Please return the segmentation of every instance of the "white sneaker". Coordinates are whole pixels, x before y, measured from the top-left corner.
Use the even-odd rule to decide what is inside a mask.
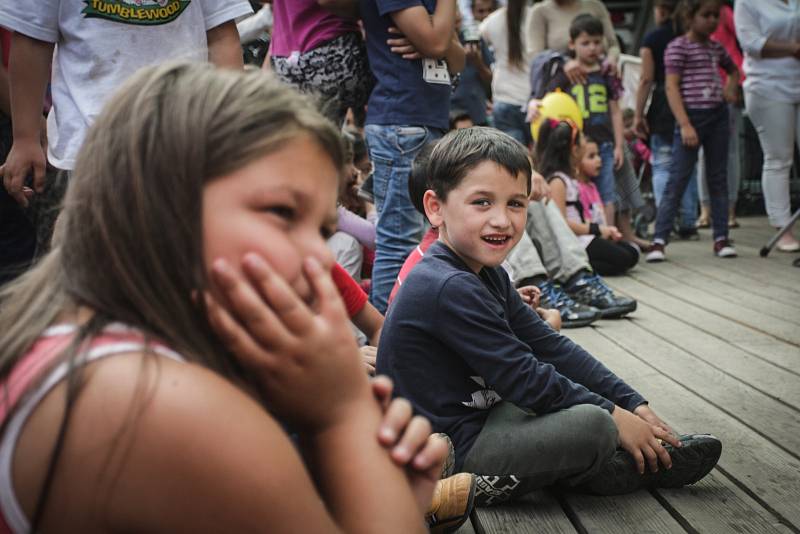
[[[714,252],[717,257],[726,258],[730,258],[737,257],[737,253],[735,249],[730,243],[727,239],[721,239],[714,242]]]
[[[649,263],[663,262],[665,259],[665,246],[661,243],[653,243],[652,248],[645,256],[645,261]]]

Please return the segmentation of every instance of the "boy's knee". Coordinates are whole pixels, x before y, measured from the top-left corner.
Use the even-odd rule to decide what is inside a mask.
[[[576,412],[575,428],[580,428],[582,442],[581,447],[594,448],[599,456],[611,456],[617,447],[618,441],[618,430],[613,418],[607,410],[595,405],[580,405],[570,409]]]

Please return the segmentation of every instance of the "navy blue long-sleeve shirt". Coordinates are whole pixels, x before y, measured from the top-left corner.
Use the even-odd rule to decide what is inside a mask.
[[[580,404],[594,404],[613,412],[614,403],[630,410],[647,401],[581,347],[553,330],[522,300],[502,268],[483,268],[478,275],[470,270],[457,255],[440,241],[431,246],[403,284],[386,316],[378,351],[377,373],[390,375],[395,384],[395,394],[409,399],[417,411],[431,421],[434,431],[446,433],[453,441],[456,452],[456,466],[460,467],[488,417],[488,409],[501,399],[537,413],[548,413]]]

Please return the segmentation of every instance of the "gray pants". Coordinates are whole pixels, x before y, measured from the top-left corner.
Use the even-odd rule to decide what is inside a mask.
[[[490,414],[475,443],[465,459],[463,471],[478,474],[476,503],[483,506],[503,502],[540,488],[555,484],[574,486],[591,478],[612,458],[618,443],[618,430],[612,417],[605,409],[592,405],[579,405],[553,413],[538,416],[507,402],[501,402],[490,408]]]
[[[555,281],[564,282],[581,270],[591,271],[585,248],[571,229],[555,204],[537,201],[529,203],[526,230],[520,242],[511,252],[507,258],[506,264],[509,268],[509,275],[514,282],[530,277],[544,275]]]

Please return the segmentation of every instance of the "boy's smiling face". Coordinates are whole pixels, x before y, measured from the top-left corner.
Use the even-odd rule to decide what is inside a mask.
[[[527,219],[528,189],[527,178],[523,172],[515,176],[501,166],[491,161],[484,161],[469,171],[459,184],[447,194],[446,200],[442,201],[431,189],[425,193],[424,202],[426,213],[432,225],[438,227],[441,240],[459,256],[471,270],[477,273],[484,266],[495,267],[500,265],[521,237]]]

